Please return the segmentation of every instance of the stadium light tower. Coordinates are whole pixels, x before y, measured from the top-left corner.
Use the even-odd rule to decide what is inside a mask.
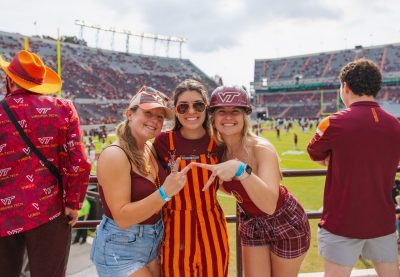
[[[130,32],[128,31],[126,31],[126,53],[129,53],[129,42]]]
[[[96,30],[96,48],[100,48],[98,47],[99,45],[99,34],[101,27],[98,25],[94,26],[94,27]]]
[[[126,51],[129,52],[129,36],[138,37],[140,38],[140,53],[143,54],[143,42],[144,38],[149,39],[153,41],[153,54],[156,55],[156,46],[157,42],[162,41],[167,41],[166,48],[167,57],[169,54],[169,47],[171,42],[179,44],[179,58],[182,58],[182,47],[183,43],[186,43],[186,39],[179,37],[169,36],[154,34],[140,32],[136,32],[124,30],[118,30],[114,28],[105,28],[98,25],[89,24],[81,20],[75,20],[75,24],[81,27],[81,38],[83,41],[83,28],[90,28],[96,30],[96,48],[100,47],[99,46],[99,35],[100,31],[112,32],[112,38],[111,45],[112,49],[114,45],[114,34],[122,34],[127,36],[126,41]]]
[[[111,27],[113,28],[110,28],[111,33],[112,32],[111,44],[111,48],[114,52],[114,44],[115,32],[116,32],[115,28]]]
[[[144,53],[143,52],[143,43],[144,37],[143,33],[141,33],[140,38],[141,39],[140,44],[140,54]]]
[[[180,41],[179,44],[179,57],[181,60],[182,56],[182,45],[184,41]]]
[[[83,26],[80,26],[80,47],[82,47],[83,41]]]
[[[158,37],[157,34],[153,41],[154,42],[153,49],[153,54],[155,57],[156,53],[156,49]]]
[[[169,57],[169,49],[170,39],[167,39],[166,46],[166,57]]]

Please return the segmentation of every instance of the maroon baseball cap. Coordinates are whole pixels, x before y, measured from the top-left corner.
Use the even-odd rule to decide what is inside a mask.
[[[172,102],[170,98],[163,93],[151,87],[146,86],[142,86],[140,89],[132,98],[129,105],[129,108],[136,106],[144,110],[148,110],[156,108],[163,108],[165,111],[167,119],[172,119],[174,114],[171,106]]]
[[[250,114],[252,111],[252,107],[249,100],[247,93],[245,90],[237,86],[219,86],[212,92],[210,102],[210,106],[211,111],[212,111],[219,107],[224,107],[228,106],[244,108],[247,114]]]

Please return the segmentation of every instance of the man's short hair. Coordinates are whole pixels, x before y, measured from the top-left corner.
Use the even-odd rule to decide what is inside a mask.
[[[353,93],[360,96],[365,95],[376,97],[377,94],[381,88],[382,84],[382,76],[379,69],[377,65],[370,60],[366,59],[359,59],[349,63],[342,68],[339,77],[342,85],[345,81]]]

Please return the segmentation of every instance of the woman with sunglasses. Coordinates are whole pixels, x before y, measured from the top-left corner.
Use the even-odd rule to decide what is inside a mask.
[[[205,170],[198,168],[187,172],[187,184],[176,196],[168,195],[171,199],[164,209],[165,235],[161,253],[162,259],[161,269],[164,277],[187,276],[227,276],[228,269],[229,251],[227,228],[224,214],[218,203],[216,193],[218,187],[215,183],[206,191],[201,190],[211,175]],[[179,168],[183,168],[192,162],[200,162],[208,164],[214,164],[218,163],[217,148],[209,133],[207,104],[207,92],[205,88],[200,82],[193,80],[185,80],[176,87],[174,94],[175,116],[175,124],[173,131],[162,133],[156,137],[154,145],[159,156],[168,170],[173,170],[179,162]]]
[[[104,214],[103,218],[97,229],[91,253],[91,259],[95,263],[98,276],[111,276],[115,277],[124,276],[160,276],[159,255],[159,248],[164,229],[160,211],[167,200],[167,196],[173,196],[181,190],[186,182],[185,172],[191,167],[187,167],[178,172],[177,165],[170,175],[166,176],[165,171],[157,160],[155,152],[148,140],[153,138],[160,133],[165,118],[172,118],[174,112],[170,110],[163,94],[149,87],[144,87],[133,97],[125,114],[127,119],[117,126],[117,141],[103,151],[98,160],[97,169],[100,196],[103,204]]]
[[[196,169],[195,165],[201,168],[209,170],[212,174],[204,189],[208,188],[217,176],[222,190],[234,196],[238,204],[239,232],[242,246],[243,268],[245,277],[281,276],[286,277],[297,276],[302,262],[310,245],[310,229],[307,216],[303,208],[284,186],[280,185],[281,179],[277,153],[272,145],[264,139],[253,134],[251,130],[251,123],[249,115],[252,109],[245,91],[238,87],[219,87],[212,93],[210,107],[212,127],[216,142],[222,147],[223,153],[222,158],[223,162],[217,165],[194,163],[192,170]]]

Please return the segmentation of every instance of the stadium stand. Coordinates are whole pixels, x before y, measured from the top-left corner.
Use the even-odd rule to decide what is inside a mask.
[[[258,117],[264,117],[267,112],[269,117],[303,117],[316,118],[334,112],[344,107],[339,101],[338,92],[340,86],[338,75],[342,67],[349,62],[361,58],[367,58],[372,60],[380,67],[384,80],[384,86],[378,95],[377,99],[385,108],[396,116],[400,118],[400,43],[369,47],[357,46],[353,49],[348,49],[336,51],[281,58],[267,59],[255,59],[253,88],[255,92],[255,104]]]
[[[170,96],[178,83],[187,78],[193,78],[202,81],[210,91],[217,87],[216,83],[198,68],[188,59],[170,58],[118,52],[108,50],[92,48],[68,43],[61,43],[61,59],[63,86],[62,95],[74,101],[83,124],[100,124],[115,123],[120,121],[127,102],[134,93],[143,85],[151,86],[156,88]],[[45,63],[57,70],[57,42],[52,38],[29,37],[29,46],[31,50],[39,54]],[[23,48],[24,37],[20,34],[0,32],[0,53],[6,60],[10,60],[17,52]],[[0,89],[4,92],[4,76],[3,73],[0,77]]]
[[[343,107],[338,98],[339,81],[338,76],[340,70],[347,62],[363,57],[371,59],[379,65],[384,77],[384,86],[376,99],[388,110],[400,118],[400,44],[367,47],[357,46],[355,48],[321,53],[271,59],[255,59],[253,87],[255,91],[256,116],[263,117],[268,113],[268,117],[304,117],[315,118],[334,112]],[[123,110],[131,96],[143,84],[153,86],[171,96],[173,90],[176,84],[187,78],[202,80],[211,92],[218,84],[207,76],[188,59],[169,58],[118,52],[67,43],[62,43],[61,66],[62,64],[63,96],[73,100],[77,108],[83,125],[116,123],[122,119]],[[56,41],[51,38],[29,37],[30,48],[41,56],[45,62],[53,68],[57,68],[57,60]],[[0,54],[6,59],[10,59],[18,51],[23,48],[23,36],[19,34],[0,32]],[[0,89],[4,92],[4,74],[0,72]]]

